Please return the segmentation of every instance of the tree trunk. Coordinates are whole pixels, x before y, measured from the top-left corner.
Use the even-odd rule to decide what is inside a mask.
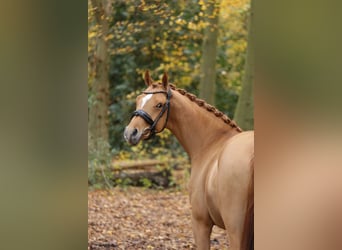
[[[254,46],[253,42],[254,38],[253,4],[254,1],[252,0],[251,5],[250,14],[248,20],[248,42],[246,56],[245,69],[245,73],[242,85],[242,88],[237,105],[234,117],[234,119],[241,128],[245,130],[249,130],[253,129],[254,125],[254,108],[253,87],[254,65],[254,50],[253,46]]]
[[[94,80],[92,84],[92,94],[94,97],[93,102],[89,108],[89,125],[90,138],[95,149],[99,150],[103,150],[103,145],[99,145],[99,143],[108,143],[109,132],[108,131],[108,115],[109,93],[109,89],[108,66],[109,62],[107,41],[105,37],[108,35],[109,26],[108,21],[108,9],[109,3],[105,0],[91,0],[92,7],[94,8],[94,16],[99,29],[94,56],[95,68]]]
[[[211,104],[215,105],[216,76],[216,63],[217,45],[218,31],[219,9],[219,2],[215,0],[207,0],[205,4],[206,8],[205,13],[205,17],[207,25],[204,32],[204,37],[202,47],[202,57],[200,74],[200,91],[199,96]]]

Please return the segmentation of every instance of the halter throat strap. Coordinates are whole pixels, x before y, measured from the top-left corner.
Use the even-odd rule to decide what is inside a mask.
[[[149,136],[145,139],[149,139],[157,133],[158,133],[162,132],[165,128],[167,124],[169,115],[170,107],[170,101],[172,94],[171,90],[169,87],[168,91],[163,91],[149,92],[145,91],[141,93],[148,94],[157,94],[161,93],[166,95],[166,102],[162,109],[154,121],[151,116],[146,112],[142,109],[136,110],[132,113],[132,115],[131,119],[136,116],[139,116],[145,120],[150,126],[148,129],[150,133],[149,132]],[[163,127],[160,131],[156,131],[156,127],[159,121],[165,112],[166,112],[166,119]]]

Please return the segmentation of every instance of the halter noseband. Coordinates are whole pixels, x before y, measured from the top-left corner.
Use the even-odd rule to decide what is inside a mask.
[[[158,133],[162,132],[165,128],[168,120],[170,107],[170,99],[172,95],[171,90],[169,87],[168,91],[164,91],[148,92],[145,91],[141,93],[148,94],[156,94],[160,93],[165,94],[167,99],[166,102],[161,111],[158,115],[154,121],[149,114],[143,110],[142,109],[136,110],[132,113],[131,119],[136,116],[139,116],[145,120],[150,126],[148,129],[150,133],[148,137],[145,139],[149,139],[157,133]],[[167,111],[166,115],[166,119],[163,127],[160,131],[156,131],[156,126],[159,121],[165,112],[166,111]]]

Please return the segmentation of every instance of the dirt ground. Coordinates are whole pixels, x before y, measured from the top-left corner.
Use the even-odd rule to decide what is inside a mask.
[[[173,190],[151,190],[140,188],[129,188],[125,190],[119,188],[115,188],[107,191],[88,191],[88,249],[135,249],[195,249],[191,225],[191,213],[188,195],[187,193]],[[228,249],[228,242],[224,230],[214,227],[211,239],[211,249]]]

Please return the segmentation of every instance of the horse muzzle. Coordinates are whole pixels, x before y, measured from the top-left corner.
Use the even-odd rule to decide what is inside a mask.
[[[143,133],[136,128],[134,128],[126,127],[124,133],[124,137],[126,141],[132,145],[137,145],[142,138],[143,134]]]

